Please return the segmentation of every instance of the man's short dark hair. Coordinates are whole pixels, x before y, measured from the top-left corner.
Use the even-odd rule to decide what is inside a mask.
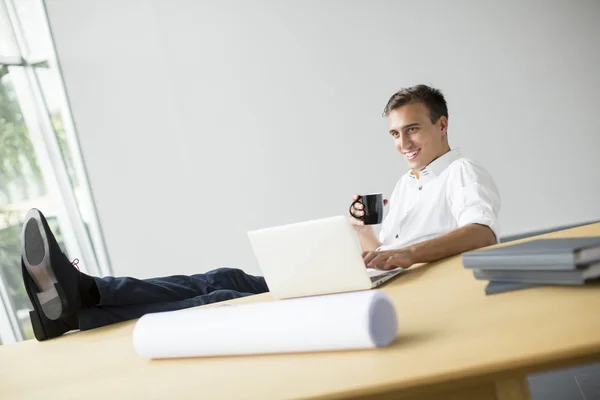
[[[384,109],[383,116],[387,117],[391,111],[392,111],[407,104],[416,103],[422,103],[428,108],[431,122],[435,124],[442,115],[448,118],[448,111],[445,99],[441,91],[423,84],[405,88],[404,88],[392,95]]]

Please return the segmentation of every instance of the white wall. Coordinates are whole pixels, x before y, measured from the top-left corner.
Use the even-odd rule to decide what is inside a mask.
[[[245,235],[246,230],[345,213],[353,192],[391,191],[395,182],[407,168],[394,149],[381,112],[390,95],[400,88],[424,82],[444,90],[449,104],[451,145],[461,147],[464,155],[483,162],[494,176],[502,194],[501,232],[508,234],[600,218],[598,106],[600,51],[600,4],[597,0],[561,1],[275,1],[47,0],[47,7],[91,183],[116,275],[148,276],[200,272],[225,264],[260,273]]]

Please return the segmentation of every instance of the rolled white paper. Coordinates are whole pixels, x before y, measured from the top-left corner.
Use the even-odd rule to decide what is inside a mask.
[[[386,346],[394,340],[397,332],[397,319],[393,304],[385,293],[375,290],[299,298],[259,303],[220,306],[160,313],[146,314],[137,322],[133,332],[133,345],[138,355],[144,358],[171,358],[301,352],[372,348]]]

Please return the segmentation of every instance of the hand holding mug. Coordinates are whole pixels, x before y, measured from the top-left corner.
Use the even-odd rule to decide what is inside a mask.
[[[366,225],[371,225],[380,224],[383,219],[383,208],[388,202],[380,192],[376,194],[362,195],[357,195],[353,196],[353,201],[349,209],[350,218],[349,219],[351,223],[357,230],[362,227],[366,228]]]

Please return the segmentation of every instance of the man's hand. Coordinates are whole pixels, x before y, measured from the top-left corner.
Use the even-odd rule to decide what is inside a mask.
[[[406,269],[410,267],[415,263],[413,251],[409,248],[402,248],[404,249],[381,251],[365,251],[363,254],[363,259],[367,267],[382,270],[390,270],[398,267]]]
[[[358,217],[364,216],[364,205],[359,202],[355,202],[349,211],[348,219],[358,235],[363,251],[375,250],[377,248],[381,245],[374,232],[372,226],[363,224],[365,223]],[[358,199],[358,195],[353,195],[353,203]],[[388,201],[384,199],[384,205],[387,205]]]
[[[393,269],[397,267],[408,268],[415,264],[426,263],[432,262],[496,243],[496,237],[494,232],[487,226],[474,223],[454,230],[439,237],[414,244],[408,247],[396,250],[376,251],[368,251],[376,248],[364,249],[363,259],[367,267],[385,270]]]
[[[352,206],[348,216],[350,222],[359,235],[366,232],[372,232],[372,226],[366,225],[364,223],[359,217],[363,216],[365,214],[364,209],[364,205],[360,202],[356,202]],[[354,195],[351,201],[355,202],[359,198],[359,195]],[[388,199],[383,200],[385,207],[388,203]]]

